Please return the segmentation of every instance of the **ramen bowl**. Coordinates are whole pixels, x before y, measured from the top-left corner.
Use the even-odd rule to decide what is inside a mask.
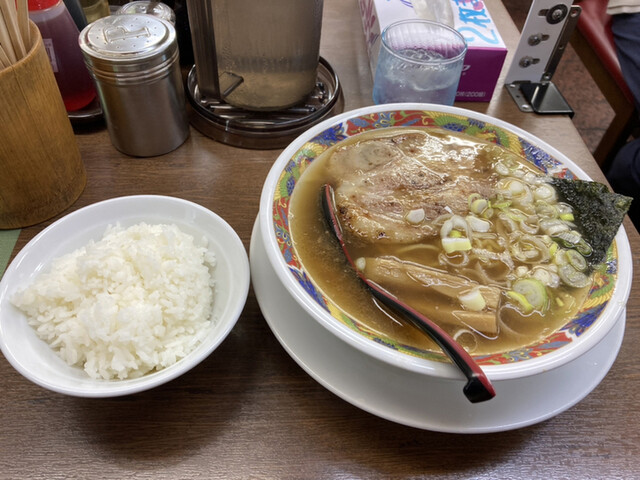
[[[363,354],[400,369],[432,378],[462,380],[462,375],[443,354],[419,349],[378,333],[346,314],[326,296],[301,262],[291,239],[289,216],[290,201],[300,178],[315,158],[334,145],[364,132],[392,127],[413,127],[438,128],[462,133],[492,143],[516,153],[544,173],[555,176],[590,180],[584,171],[559,151],[528,133],[498,119],[459,108],[426,104],[389,104],[364,108],[344,113],[320,123],[299,137],[285,149],[274,164],[265,182],[261,198],[258,224],[267,257],[277,276],[289,295],[312,319],[352,348]],[[625,230],[621,227],[609,251],[604,269],[599,269],[592,287],[577,314],[557,330],[536,343],[512,350],[488,355],[475,355],[474,359],[493,382],[500,382],[540,375],[573,362],[600,343],[623,316],[631,285],[631,253]]]

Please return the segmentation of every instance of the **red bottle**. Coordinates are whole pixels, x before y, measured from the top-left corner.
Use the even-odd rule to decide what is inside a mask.
[[[78,42],[79,30],[62,0],[28,0],[29,17],[38,27],[41,33],[44,45],[50,60],[57,83],[67,111],[73,111],[81,109],[93,101],[96,95],[94,84],[85,64]]]

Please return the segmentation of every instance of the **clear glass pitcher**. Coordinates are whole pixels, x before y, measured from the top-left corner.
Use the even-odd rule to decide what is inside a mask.
[[[202,97],[222,100],[231,105],[251,110],[277,110],[292,106],[301,101],[312,91],[316,83],[322,20],[323,0],[187,0],[198,86]]]

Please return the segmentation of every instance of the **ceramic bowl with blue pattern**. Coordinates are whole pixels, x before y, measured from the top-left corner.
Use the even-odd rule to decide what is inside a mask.
[[[460,378],[461,374],[443,355],[417,349],[371,331],[355,319],[343,314],[321,291],[300,262],[291,241],[289,226],[289,203],[298,181],[308,165],[330,147],[351,137],[367,131],[392,127],[431,127],[460,132],[495,144],[516,153],[548,175],[589,180],[585,172],[559,151],[523,130],[492,117],[455,107],[419,104],[391,104],[368,107],[344,113],[318,124],[302,135],[285,149],[274,164],[265,182],[260,202],[259,225],[269,259],[279,278],[290,294],[313,319],[353,347],[368,355],[401,368],[445,378]],[[538,343],[513,351],[474,357],[493,381],[542,373],[572,361],[600,342],[620,319],[624,320],[624,308],[630,292],[632,269],[631,253],[624,227],[621,227],[611,248],[604,269],[598,272],[592,288],[576,316],[567,320],[565,325]]]

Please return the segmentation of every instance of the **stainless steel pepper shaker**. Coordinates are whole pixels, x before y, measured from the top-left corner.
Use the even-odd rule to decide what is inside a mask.
[[[189,133],[184,91],[179,63],[179,55],[175,29],[171,23],[154,16],[143,14],[106,16],[87,26],[80,34],[79,41],[88,68],[94,78],[112,143],[119,151],[134,156],[153,156],[165,154],[175,149],[185,141]]]

